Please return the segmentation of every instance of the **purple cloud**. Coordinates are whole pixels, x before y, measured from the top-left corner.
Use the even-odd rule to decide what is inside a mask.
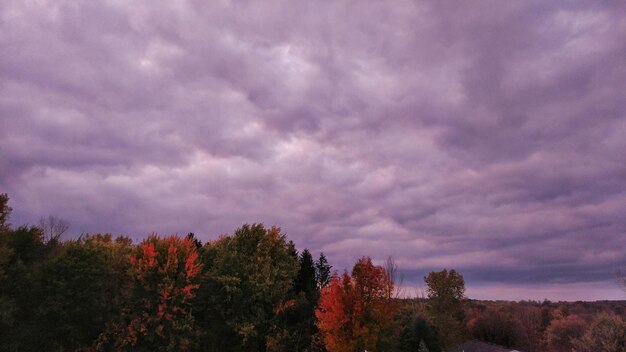
[[[0,4],[0,164],[0,191],[9,193],[14,211],[13,223],[35,223],[40,216],[55,215],[70,220],[74,236],[84,232],[111,232],[140,238],[150,233],[195,232],[203,241],[231,231],[244,223],[259,222],[280,226],[299,247],[325,252],[338,270],[350,266],[358,256],[369,255],[379,261],[392,254],[406,273],[408,286],[419,286],[426,272],[452,266],[466,275],[470,291],[481,297],[519,297],[511,292],[540,292],[554,299],[619,298],[611,275],[626,262],[626,189],[626,80],[624,3],[620,2],[581,3],[569,2],[486,1],[481,3],[400,1],[392,4],[372,2],[211,2],[197,1],[130,3],[118,1],[88,2],[28,2],[8,0]],[[567,288],[587,285],[595,291],[574,296]]]

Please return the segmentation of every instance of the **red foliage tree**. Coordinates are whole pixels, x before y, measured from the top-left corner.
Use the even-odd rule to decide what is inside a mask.
[[[349,352],[354,350],[356,343],[353,337],[353,324],[350,310],[355,308],[355,297],[351,297],[353,292],[351,279],[347,273],[343,273],[341,280],[336,274],[332,277],[328,286],[322,288],[319,306],[315,313],[318,320],[317,326],[323,338],[327,351],[332,352]]]
[[[196,332],[191,311],[191,304],[198,286],[198,278],[201,268],[197,248],[191,239],[172,236],[162,239],[156,236],[151,236],[135,249],[129,260],[131,265],[130,274],[131,281],[128,294],[128,305],[124,307],[119,320],[96,342],[96,349],[105,350],[115,349],[148,350],[158,351],[163,350],[188,350]]]
[[[318,321],[317,325],[328,352],[349,352],[366,350],[373,351],[384,349],[391,334],[394,307],[389,292],[393,291],[392,283],[382,267],[373,265],[370,258],[364,257],[355,264],[351,276],[346,273],[342,275],[341,279],[336,275],[332,277],[330,285],[322,289],[318,308],[316,314]]]

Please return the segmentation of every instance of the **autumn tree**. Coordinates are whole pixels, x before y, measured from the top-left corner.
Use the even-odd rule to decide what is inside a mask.
[[[594,352],[598,351],[609,352],[622,352],[626,351],[626,322],[620,317],[616,315],[610,315],[605,313],[601,313],[596,316],[586,332],[581,338],[573,340],[574,349],[578,352]]]
[[[573,314],[566,317],[552,320],[552,321],[545,332],[545,338],[548,350],[555,352],[570,352],[574,346],[574,340],[582,337],[588,324],[581,318]]]
[[[470,332],[475,339],[486,342],[506,347],[513,347],[516,341],[516,333],[517,325],[511,312],[503,307],[495,306],[489,306],[482,312],[473,311],[469,320],[468,325]]]
[[[464,280],[462,275],[453,269],[449,271],[445,269],[439,272],[430,272],[424,279],[427,285],[428,305],[428,312],[438,331],[440,340],[445,347],[451,347],[463,341],[467,334],[466,330],[464,309],[465,289]]]
[[[528,302],[522,302],[514,305],[513,308],[513,315],[515,319],[516,329],[515,347],[521,350],[529,352],[539,352],[545,350],[542,327],[542,310]]]
[[[359,334],[361,347],[365,350],[372,351],[378,351],[390,349],[397,331],[393,327],[394,319],[396,308],[393,298],[394,287],[392,279],[387,274],[386,267],[374,265],[369,257],[362,257],[354,266],[352,272],[357,296],[362,304],[361,313],[361,322],[359,323],[361,330]]]
[[[94,348],[98,350],[170,351],[186,351],[192,348],[196,337],[197,331],[191,309],[198,285],[198,278],[201,268],[198,253],[194,242],[188,238],[182,239],[176,235],[162,238],[153,235],[138,245],[130,257],[130,270],[131,281],[128,294],[119,319],[113,323],[107,333],[101,335]]]
[[[390,347],[395,306],[389,296],[389,292],[393,290],[391,283],[383,267],[374,265],[369,257],[363,257],[354,265],[351,276],[344,272],[341,278],[335,275],[331,279],[329,286],[322,289],[319,305],[316,315],[318,319],[317,325],[324,340],[326,348],[329,352],[377,351],[386,350]]]
[[[331,277],[328,285],[322,289],[319,303],[319,307],[316,311],[317,322],[317,326],[323,339],[325,348],[329,352],[352,352],[356,351],[357,345],[356,333],[354,330],[354,324],[357,319],[354,315],[360,313],[360,307],[356,303],[358,302],[353,285],[352,279],[346,271],[340,278],[336,274]]]

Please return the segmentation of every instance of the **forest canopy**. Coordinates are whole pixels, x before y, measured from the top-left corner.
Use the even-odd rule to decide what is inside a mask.
[[[367,255],[358,259],[350,271],[335,272],[322,252],[316,259],[308,249],[299,250],[278,227],[267,227],[262,224],[244,224],[231,234],[203,244],[194,234],[162,236],[154,234],[135,244],[129,237],[106,234],[86,234],[74,239],[62,240],[59,236],[46,234],[42,224],[59,224],[51,220],[37,226],[11,226],[10,221],[9,195],[0,194],[0,351],[295,351],[326,352],[389,351],[445,351],[471,339],[526,351],[590,351],[623,352],[626,347],[625,302],[601,305],[555,304],[548,302],[480,302],[467,299],[463,275],[454,269],[431,272],[425,278],[427,298],[407,298],[398,296],[397,266],[391,257],[382,265],[377,265]]]

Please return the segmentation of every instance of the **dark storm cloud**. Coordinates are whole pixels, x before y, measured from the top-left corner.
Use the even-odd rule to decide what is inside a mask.
[[[9,192],[15,212],[13,223],[34,222],[42,215],[53,214],[70,220],[74,233],[106,231],[141,237],[155,230],[161,233],[193,231],[205,240],[232,231],[246,221],[280,225],[300,247],[326,252],[337,269],[348,268],[359,255],[371,255],[376,261],[393,254],[412,285],[418,285],[425,272],[451,266],[465,274],[477,294],[492,286],[494,298],[512,289],[537,285],[539,292],[572,299],[557,288],[590,283],[596,293],[585,297],[616,297],[610,275],[626,263],[626,189],[626,40],[623,2],[421,2],[238,2],[136,2],[4,1],[0,8],[0,192]]]

